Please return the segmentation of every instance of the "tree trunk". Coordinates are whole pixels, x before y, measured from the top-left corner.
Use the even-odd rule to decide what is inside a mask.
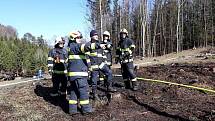
[[[145,57],[145,41],[146,31],[146,27],[147,13],[147,0],[141,0],[140,8],[141,10],[141,34],[142,48],[142,57]]]
[[[102,33],[103,31],[103,27],[102,14],[102,0],[99,0],[99,6],[100,10],[99,8],[100,18],[100,35],[102,41],[103,39]]]
[[[205,34],[204,47],[207,47],[207,25],[206,12],[206,1],[208,0],[204,0],[204,26]]]
[[[160,4],[159,0],[157,0],[157,4],[156,17],[156,21],[154,30],[153,34],[154,34],[153,38],[152,51],[153,56],[156,56],[156,42],[157,28],[158,24],[159,10],[159,5],[160,7],[159,3]]]
[[[182,4],[181,7],[182,5],[181,10],[181,14],[182,12],[181,17],[182,15],[181,20],[181,33],[180,36],[181,34],[180,39],[180,51],[184,50],[183,49],[183,45],[184,33],[184,9],[183,4],[185,1],[186,0],[182,0]]]
[[[148,49],[147,48],[148,53],[147,53],[150,58],[152,54],[151,41],[151,33],[150,35],[151,30],[150,25],[151,24],[147,23],[147,37]],[[149,13],[147,16],[149,17]]]
[[[178,0],[178,7],[177,20],[177,34],[176,32],[177,36],[176,34],[177,38],[177,54],[180,50],[180,14],[181,8],[180,4],[181,4],[180,0]]]
[[[166,36],[165,35],[166,31],[164,23],[164,12],[163,10],[161,15],[162,29],[162,35],[164,39],[163,53],[164,56],[166,53],[166,43],[167,45]]]
[[[212,47],[214,47],[214,16],[215,16],[213,12],[213,0],[211,0],[211,13],[212,21],[211,19],[212,23],[211,22],[212,26],[212,30],[211,31],[212,35],[211,40],[212,38]]]

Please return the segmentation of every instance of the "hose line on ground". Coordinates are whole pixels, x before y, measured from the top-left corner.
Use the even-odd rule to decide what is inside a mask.
[[[208,89],[194,86],[181,84],[171,82],[159,80],[152,79],[148,79],[139,77],[136,78],[139,80],[145,81],[143,80],[148,81],[155,82],[169,84],[178,86],[185,87],[193,89],[195,89],[203,91],[215,93],[215,90]]]

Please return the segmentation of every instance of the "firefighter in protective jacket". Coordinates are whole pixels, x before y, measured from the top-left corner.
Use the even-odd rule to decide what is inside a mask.
[[[133,40],[129,38],[128,37],[128,31],[125,29],[121,29],[120,34],[120,40],[118,44],[118,46],[116,52],[116,63],[120,62],[121,66],[122,73],[125,85],[126,88],[130,88],[134,90],[134,91],[138,90],[138,84],[135,73],[134,72],[133,56],[132,54],[134,50],[135,46]]]
[[[50,92],[50,96],[54,96],[52,97],[59,96],[66,96],[67,82],[67,64],[68,54],[66,49],[64,49],[64,44],[65,42],[63,38],[61,37],[57,37],[55,41],[55,44],[54,48],[49,51],[48,58],[48,66],[49,72],[52,76],[53,88],[51,94]]]
[[[93,97],[94,99],[98,99],[97,90],[97,83],[99,80],[99,71],[100,71],[104,74],[106,79],[107,79],[107,85],[106,83],[107,91],[108,92],[116,92],[116,88],[115,90],[112,86],[113,81],[112,83],[112,72],[111,70],[107,65],[104,60],[103,55],[103,49],[107,48],[107,44],[101,44],[98,39],[98,34],[96,30],[92,30],[90,33],[91,41],[91,43],[95,43],[100,44],[106,46],[103,48],[98,49],[94,50],[91,50],[90,53],[91,68],[91,72],[92,90]]]
[[[106,47],[103,51],[103,55],[104,61],[109,68],[110,69],[111,69],[112,63],[112,54],[111,50],[112,52],[112,46],[113,48],[112,42],[110,38],[110,33],[108,31],[104,31],[103,34],[103,39],[101,43],[106,45],[107,49]],[[106,79],[104,74],[100,71],[99,72],[99,84],[102,82],[106,83],[105,84],[106,86],[107,82],[107,79]]]
[[[86,57],[85,53],[88,51],[93,50],[100,48],[103,46],[96,43],[91,43],[83,44],[81,41],[82,36],[80,32],[78,31],[76,32],[71,32],[69,38],[69,44],[68,51],[69,55],[68,66],[68,78],[70,82],[71,86],[71,93],[69,101],[69,112],[70,114],[74,114],[78,113],[78,103],[80,104],[82,113],[87,114],[85,113],[90,113],[92,112],[92,108],[90,104],[88,90],[88,81],[87,83],[88,75],[88,66]]]

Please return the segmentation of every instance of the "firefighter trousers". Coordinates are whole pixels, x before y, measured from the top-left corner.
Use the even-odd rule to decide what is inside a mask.
[[[129,80],[136,79],[136,76],[134,72],[134,67],[133,62],[130,62],[126,63],[122,63],[121,66],[122,73],[123,79],[128,79]]]
[[[89,101],[88,86],[87,78],[79,78],[81,79],[77,79],[73,81],[70,81],[71,84],[70,89],[71,87],[71,92],[69,102],[69,111],[70,113],[74,113],[78,112],[78,103],[80,104],[81,108],[81,109],[83,113],[92,112],[92,108]]]
[[[67,89],[67,78],[66,74],[53,74],[52,76],[52,80],[53,86],[52,93],[59,93],[59,92],[63,94],[65,94]]]
[[[92,84],[91,83],[92,87],[92,93],[96,93],[97,87],[97,83],[99,80],[99,72],[102,72],[104,75],[107,81],[107,86],[112,86],[112,82],[113,84],[112,80],[113,76],[112,78],[112,72],[110,68],[105,64],[106,65],[104,65],[100,68],[96,70],[94,70],[91,72],[91,76]]]

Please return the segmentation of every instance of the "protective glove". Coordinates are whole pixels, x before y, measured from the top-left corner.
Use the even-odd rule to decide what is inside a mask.
[[[107,47],[106,48],[107,44],[100,44],[100,46],[102,49],[106,49]]]

